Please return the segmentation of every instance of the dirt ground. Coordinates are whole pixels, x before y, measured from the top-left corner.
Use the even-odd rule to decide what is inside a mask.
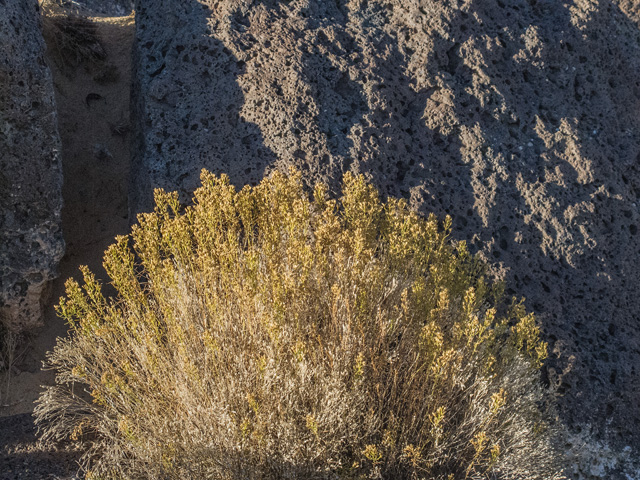
[[[31,416],[35,402],[45,386],[54,383],[53,372],[41,369],[47,352],[53,349],[58,337],[66,335],[67,327],[55,314],[54,306],[64,293],[64,283],[70,277],[79,277],[79,265],[87,265],[100,279],[106,276],[102,267],[102,253],[113,241],[115,235],[128,233],[127,198],[129,170],[129,140],[130,56],[134,30],[134,16],[124,17],[90,17],[105,55],[104,59],[96,63],[83,63],[75,67],[66,65],[55,47],[55,41],[45,26],[49,62],[53,74],[63,152],[64,187],[63,229],[66,245],[66,253],[59,267],[59,277],[53,282],[51,299],[46,307],[45,326],[20,350],[10,376],[3,379],[0,389],[0,480],[11,479],[72,478],[77,469],[77,454],[70,448],[48,449],[36,445],[35,430]]]

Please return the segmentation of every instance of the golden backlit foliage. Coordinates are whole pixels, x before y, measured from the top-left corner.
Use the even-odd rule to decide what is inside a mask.
[[[539,383],[538,369],[547,354],[533,316],[516,300],[504,303],[502,286],[487,284],[484,265],[450,237],[451,220],[424,219],[410,210],[404,200],[381,201],[375,188],[359,176],[345,175],[342,198],[331,200],[324,185],[317,185],[310,200],[297,172],[275,173],[257,186],[236,191],[227,178],[203,171],[192,207],[180,206],[177,194],[155,191],[156,211],[139,216],[139,224],[107,250],[104,264],[118,295],[107,298],[92,274],[85,268],[83,286],[70,279],[58,313],[69,322],[73,335],[59,341],[48,362],[57,372],[57,384],[42,394],[36,413],[44,442],[70,438],[85,444],[84,464],[91,478],[214,479],[388,478],[393,479],[560,479],[545,394]]]

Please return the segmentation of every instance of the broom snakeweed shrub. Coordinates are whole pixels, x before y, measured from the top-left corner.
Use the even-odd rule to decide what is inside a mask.
[[[204,172],[192,206],[181,207],[176,193],[155,192],[155,212],[141,215],[130,236],[122,236],[106,251],[104,264],[118,295],[106,298],[92,273],[83,267],[84,285],[70,279],[57,311],[71,324],[72,336],[59,340],[47,363],[57,371],[57,384],[43,392],[35,412],[44,443],[68,438],[85,444],[83,463],[89,478],[217,479],[320,478],[466,479],[562,479],[553,443],[554,431],[537,371],[547,352],[532,314],[526,312],[521,302],[504,303],[501,286],[487,284],[483,264],[469,253],[464,244],[450,241],[450,218],[440,225],[433,215],[425,220],[396,198],[381,202],[375,189],[362,178],[346,174],[340,201],[329,199],[325,185],[316,186],[312,199],[304,192],[299,173],[277,174],[237,193],[227,177]]]

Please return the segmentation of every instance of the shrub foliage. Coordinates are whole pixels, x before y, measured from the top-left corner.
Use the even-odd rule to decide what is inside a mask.
[[[121,236],[106,252],[104,264],[118,295],[106,297],[93,275],[85,268],[83,286],[70,279],[58,313],[70,323],[73,335],[60,341],[49,357],[49,365],[57,371],[57,385],[43,393],[36,411],[44,442],[70,438],[85,443],[84,465],[92,478],[216,479],[319,478],[461,479],[465,478],[544,479],[560,478],[545,398],[537,371],[547,351],[533,317],[520,302],[504,303],[501,287],[485,282],[483,264],[468,253],[465,244],[450,241],[450,218],[441,226],[433,216],[425,220],[396,198],[381,202],[375,189],[361,177],[346,175],[340,201],[329,199],[325,185],[316,186],[312,199],[304,192],[299,173],[275,174],[257,186],[236,192],[226,176],[217,177],[205,171],[191,207],[181,207],[176,193],[155,192],[156,211],[141,215],[130,236]]]
[[[73,69],[84,63],[93,64],[104,61],[107,56],[103,46],[98,37],[96,25],[79,11],[68,6],[70,2],[63,2],[59,0],[41,0],[39,4],[43,26],[43,32],[47,40],[51,55],[59,68]]]

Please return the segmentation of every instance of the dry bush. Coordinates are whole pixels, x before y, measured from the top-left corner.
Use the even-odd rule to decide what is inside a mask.
[[[5,326],[0,318],[0,372],[5,368],[5,355],[8,355],[7,348],[7,344],[9,330]]]
[[[41,0],[40,5],[41,16],[43,23],[43,33],[46,39],[54,60],[60,68],[73,69],[82,64],[95,64],[104,61],[107,55],[98,37],[96,25],[78,10],[62,5],[59,0]]]
[[[11,389],[13,370],[16,364],[19,363],[25,352],[24,348],[20,348],[25,342],[22,334],[13,331],[6,326],[0,319],[0,406],[7,406],[7,402],[9,398],[9,393]]]
[[[5,325],[0,317],[0,375],[6,370],[10,369],[15,348],[14,341],[15,336]],[[0,402],[2,399],[2,395],[0,395]]]
[[[328,199],[326,186],[317,186],[312,200],[304,193],[299,173],[275,174],[258,186],[237,192],[226,177],[204,173],[192,207],[180,207],[176,194],[157,190],[155,212],[141,215],[130,236],[121,236],[106,252],[104,264],[118,295],[107,300],[94,276],[85,267],[83,287],[71,279],[58,311],[70,324],[74,335],[60,341],[49,357],[49,366],[57,371],[57,384],[41,396],[36,411],[44,442],[70,438],[85,443],[84,463],[90,478],[237,479],[387,478],[392,479],[561,479],[545,397],[536,372],[547,352],[533,318],[518,301],[503,306],[501,286],[489,286],[483,276],[484,266],[468,253],[464,243],[453,244],[449,238],[450,218],[440,227],[433,216],[426,220],[409,210],[402,199],[381,203],[375,189],[360,177],[346,175],[340,202]]]

